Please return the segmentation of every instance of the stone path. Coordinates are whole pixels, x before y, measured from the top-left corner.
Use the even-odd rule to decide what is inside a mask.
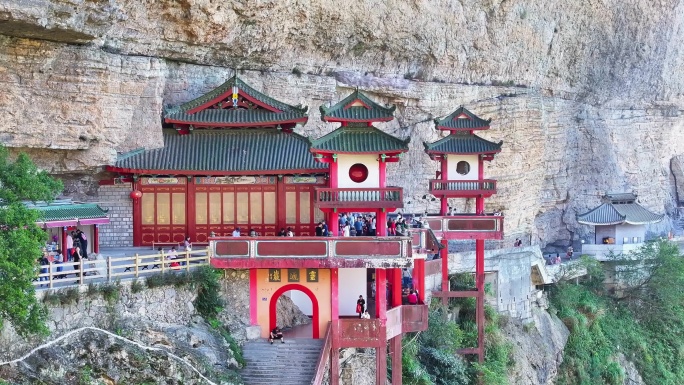
[[[306,385],[310,384],[315,374],[316,366],[323,344],[323,339],[289,339],[286,335],[284,344],[277,340],[272,345],[263,339],[247,342],[243,348],[243,353],[246,363],[245,367],[240,373],[246,385]]]

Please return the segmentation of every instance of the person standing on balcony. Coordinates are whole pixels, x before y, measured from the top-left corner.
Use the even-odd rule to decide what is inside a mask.
[[[330,235],[329,230],[329,228],[325,220],[323,220],[322,222],[321,220],[322,228],[322,236],[326,237]]]
[[[365,306],[366,302],[362,295],[359,295],[359,299],[357,300],[356,311],[359,315],[359,318],[362,318],[362,316],[365,311]]]
[[[350,226],[346,221],[342,228],[342,233],[344,237],[349,237],[350,235]]]
[[[80,246],[82,254],[83,259],[88,259],[87,244],[87,238],[85,234],[81,230],[77,230],[77,236],[80,240]]]
[[[418,298],[416,293],[415,290],[411,290],[409,296],[408,294],[407,300],[409,305],[414,305],[418,304]]]
[[[362,236],[363,234],[363,224],[360,216],[357,216],[355,221],[354,223],[354,227],[356,232],[356,236]]]
[[[71,261],[72,259],[71,255],[74,245],[74,241],[71,233],[68,233],[66,239],[66,252],[65,261]]]
[[[294,237],[294,233],[292,229],[290,228],[292,227],[288,227],[287,229],[286,236],[289,237]]]
[[[232,234],[233,237],[239,237],[241,236],[240,229],[238,226],[237,229],[236,227]]]
[[[323,236],[323,227],[322,222],[319,222],[316,227],[315,230],[315,235],[318,236]]]
[[[377,232],[376,223],[376,216],[373,216],[370,220],[370,231],[369,235],[372,236],[376,236]]]

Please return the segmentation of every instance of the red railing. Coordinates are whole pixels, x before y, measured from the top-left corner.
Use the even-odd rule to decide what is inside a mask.
[[[411,239],[407,237],[215,237],[210,239],[210,249],[212,253],[212,265],[219,268],[315,268],[392,267],[404,267],[411,262],[412,254]]]
[[[331,349],[332,343],[332,327],[329,322],[327,331],[325,335],[323,345],[316,367],[316,371],[313,379],[312,380],[311,385],[321,385],[326,371],[326,366],[328,363],[330,356]]]
[[[316,207],[323,208],[356,208],[360,207],[369,208],[403,208],[403,189],[399,187],[389,187],[387,188],[316,188],[315,201]]]
[[[466,196],[475,196],[479,195],[490,196],[496,193],[496,180],[486,179],[488,180],[430,180],[430,193],[437,196],[451,195]]]
[[[451,216],[440,216],[428,217],[425,220],[438,238],[451,239],[503,239],[503,225],[504,217],[496,215],[465,215],[464,214]]]

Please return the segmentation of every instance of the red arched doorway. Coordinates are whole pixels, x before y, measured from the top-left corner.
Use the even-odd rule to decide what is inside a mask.
[[[297,290],[302,292],[308,296],[311,301],[313,310],[312,324],[312,337],[316,339],[320,338],[319,333],[319,305],[315,295],[309,288],[299,284],[287,284],[278,289],[272,296],[269,305],[269,331],[276,327],[276,307],[278,298],[284,293],[291,290]]]

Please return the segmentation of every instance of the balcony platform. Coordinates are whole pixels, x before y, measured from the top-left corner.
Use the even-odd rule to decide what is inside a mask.
[[[430,193],[437,197],[476,197],[481,196],[486,198],[496,194],[496,180],[443,180],[438,179],[434,180],[430,180]]]
[[[379,208],[392,209],[403,208],[403,189],[399,187],[389,187],[385,188],[316,188],[314,203],[316,208],[323,209],[334,209],[338,208],[345,209],[355,208],[360,209],[374,209]]]
[[[429,216],[425,220],[437,238],[451,240],[464,240],[468,239],[483,240],[499,240],[503,239],[503,233],[504,217],[491,215],[460,214],[452,216]]]
[[[215,237],[210,239],[210,249],[212,253],[211,264],[217,268],[377,268],[401,268],[413,266],[411,238],[407,237]]]
[[[411,332],[426,331],[428,326],[428,315],[429,311],[427,305],[404,305],[393,308],[387,311],[387,318],[386,323],[378,319],[340,319],[332,322],[333,332],[333,336],[338,339],[335,345],[341,348],[355,347],[359,348],[366,347],[377,347],[384,348],[386,345],[386,341],[399,335]]]

